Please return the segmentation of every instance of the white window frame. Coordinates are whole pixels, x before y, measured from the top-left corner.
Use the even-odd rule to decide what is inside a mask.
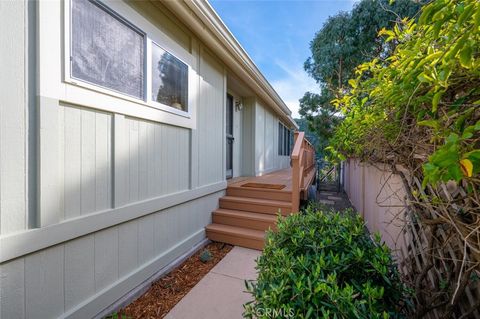
[[[144,50],[144,78],[143,99],[139,98],[88,82],[71,76],[71,52],[72,26],[71,22],[72,8],[72,0],[64,1],[63,37],[63,74],[62,81],[66,86],[64,95],[59,97],[61,100],[102,110],[129,115],[183,127],[192,128],[196,127],[195,119],[196,105],[194,96],[198,90],[198,76],[191,65],[196,65],[197,59],[180,45],[163,33],[154,25],[125,3],[121,1],[98,1],[104,9],[130,27],[144,34],[145,39]],[[152,100],[151,92],[152,80],[152,42],[171,54],[188,66],[188,98],[187,111],[179,110],[167,105]],[[104,95],[106,100],[113,98],[123,105],[118,108],[114,107],[115,102],[111,101],[112,107],[103,107],[91,99],[98,94]],[[157,114],[151,110],[157,110],[167,114]],[[137,108],[131,109],[127,112],[123,111],[127,108]],[[158,115],[152,118],[151,113]]]
[[[190,116],[190,83],[188,83],[187,90],[187,98],[188,102],[187,107],[187,111],[178,110],[172,107],[161,103],[152,99],[152,60],[153,56],[152,53],[152,49],[153,45],[156,45],[166,52],[172,53],[155,41],[147,37],[146,54],[147,60],[146,62],[147,74],[146,78],[147,82],[145,86],[146,88],[146,97],[147,103],[159,109],[163,109],[166,107],[170,109],[169,111],[176,114],[184,116],[186,115]],[[189,64],[178,57],[174,55],[179,61],[183,63],[188,67],[188,71],[187,75],[190,79],[191,68]]]

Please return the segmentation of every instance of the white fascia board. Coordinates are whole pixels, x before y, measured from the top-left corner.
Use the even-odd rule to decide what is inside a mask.
[[[162,2],[172,11],[202,40],[207,47],[220,57],[224,63],[246,82],[249,83],[254,92],[262,99],[284,120],[292,127],[298,129],[298,126],[291,116],[291,111],[259,70],[258,68],[218,15],[206,0],[186,0],[182,1],[168,1]]]

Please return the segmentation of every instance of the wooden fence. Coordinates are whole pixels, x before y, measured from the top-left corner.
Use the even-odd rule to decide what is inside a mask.
[[[451,215],[451,211],[439,214],[434,207],[425,207],[422,211],[422,216],[410,208],[401,178],[384,166],[365,165],[351,158],[344,165],[344,188],[354,206],[364,218],[370,231],[380,232],[385,242],[393,251],[405,279],[415,291],[416,299],[416,308],[415,317],[420,318],[471,318],[480,319],[480,274],[478,254],[474,247],[454,236],[457,230],[448,223],[442,223],[441,219]],[[460,206],[467,196],[462,187],[456,187],[452,192],[445,184],[441,189],[441,194],[436,193],[431,189],[427,189],[428,194],[434,194]],[[420,190],[421,182],[416,179],[409,181],[416,184]],[[473,240],[479,241],[477,230],[476,236]],[[427,221],[439,221],[434,223],[427,223]],[[419,197],[428,195],[423,192]]]

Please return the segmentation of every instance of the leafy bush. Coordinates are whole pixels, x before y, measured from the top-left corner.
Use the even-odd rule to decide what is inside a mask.
[[[330,142],[329,150],[333,158],[359,157],[363,160],[403,166],[423,179],[423,187],[453,180],[458,183],[462,180],[469,183],[468,190],[472,191],[479,185],[480,162],[480,2],[475,0],[436,0],[423,7],[418,21],[404,19],[391,30],[381,29],[380,34],[387,42],[396,43],[396,48],[392,55],[385,59],[374,59],[357,67],[355,79],[349,80],[350,89],[341,91],[333,102],[345,117]]]
[[[467,287],[474,285],[470,275],[478,261],[480,222],[478,217],[480,197],[480,0],[436,0],[423,7],[417,21],[404,19],[391,30],[384,29],[379,32],[388,43],[394,44],[395,49],[389,57],[373,60],[356,67],[356,79],[349,79],[349,87],[337,93],[337,99],[332,102],[345,117],[336,130],[328,148],[332,158],[342,159],[355,157],[364,162],[388,168],[402,180],[411,214],[407,219],[407,229],[426,229],[429,238],[410,242],[418,248],[410,251],[405,260],[409,284],[415,291],[415,317],[429,316],[434,310],[437,317],[451,318],[456,315],[466,317],[479,307],[478,303],[470,303],[466,295]],[[416,260],[416,253],[426,256],[420,266]],[[434,273],[438,281],[431,284],[429,276]]]
[[[257,261],[258,277],[257,282],[247,282],[247,290],[254,296],[255,301],[245,304],[245,317],[266,318],[282,317],[299,318],[403,318],[400,307],[405,304],[405,289],[399,278],[398,272],[392,260],[389,249],[381,242],[378,235],[373,241],[366,231],[362,219],[356,214],[317,211],[309,206],[304,214],[297,214],[278,220],[278,232],[268,232],[264,252]]]

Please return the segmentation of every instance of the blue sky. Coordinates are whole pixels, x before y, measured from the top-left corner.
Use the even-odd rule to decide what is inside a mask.
[[[292,111],[292,117],[298,117],[298,101],[306,91],[318,92],[318,87],[314,80],[308,77],[303,68],[303,63],[310,54],[309,43],[328,17],[340,11],[350,11],[356,0],[313,0],[309,1],[297,0],[284,1],[278,0],[209,0],[224,22]]]

